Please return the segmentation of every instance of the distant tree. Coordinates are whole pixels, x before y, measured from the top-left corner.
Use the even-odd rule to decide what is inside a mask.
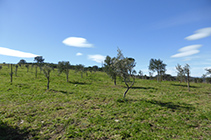
[[[151,80],[153,76],[153,72],[149,72],[149,76]]]
[[[36,56],[34,59],[34,61],[36,61],[38,66],[39,66],[40,70],[40,74],[42,70],[42,64],[43,64],[45,59],[41,56]]]
[[[58,62],[58,66],[57,66],[59,74],[60,73],[64,72],[66,75],[67,82],[68,82],[69,70],[71,65],[70,65],[69,61],[62,61]]]
[[[21,66],[22,64],[26,64],[27,63],[26,60],[22,59],[18,62],[19,66]]]
[[[114,65],[115,59],[116,58],[111,58],[110,56],[106,56],[106,59],[104,61],[104,69],[107,74],[111,77],[114,82],[114,85],[116,85],[116,83],[117,73]]]
[[[96,66],[96,65],[92,67],[92,70],[95,72],[99,69],[98,66]]]
[[[185,74],[186,74],[187,81],[188,91],[190,91],[190,66],[187,64],[186,64],[183,69]]]
[[[35,61],[38,63],[43,63],[45,59],[41,56],[37,56],[34,58],[34,62]]]
[[[202,77],[204,83],[206,80],[206,74],[203,74]]]
[[[135,81],[135,77],[134,74],[136,73],[134,69],[132,68],[134,68],[136,63],[135,64],[135,59],[131,58],[124,57],[120,49],[118,47],[117,53],[118,51],[117,57],[115,59],[114,63],[117,74],[119,76],[123,79],[125,84],[127,87],[127,89],[123,95],[124,99],[126,95],[129,90],[133,85]],[[132,77],[132,82],[131,80]]]
[[[49,89],[50,77],[51,67],[50,67],[46,65],[43,67],[43,70],[44,74],[47,79],[47,89]]]
[[[176,67],[177,73],[177,78],[180,82],[180,83],[184,80],[185,76],[185,72],[181,65],[179,64],[178,63]]]
[[[166,64],[162,63],[164,62],[159,59],[158,60],[156,59],[151,59],[150,62],[149,66],[149,70],[153,71],[154,73],[156,70],[157,74],[157,81],[161,81],[161,75],[165,74],[166,68]]]
[[[79,64],[78,66],[77,64],[78,70],[81,74],[81,78],[83,78],[84,66],[85,65]]]
[[[142,80],[143,78],[143,73],[140,69],[139,71],[138,74],[139,72],[139,76]]]

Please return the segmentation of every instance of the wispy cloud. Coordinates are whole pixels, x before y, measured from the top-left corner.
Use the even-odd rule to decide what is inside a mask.
[[[105,56],[97,54],[95,55],[88,55],[88,59],[89,59],[98,63],[102,63],[105,59]]]
[[[171,56],[173,58],[184,57],[199,53],[200,51],[197,49],[199,48],[203,45],[189,45],[191,46],[187,46],[182,48],[177,51],[181,52]]]
[[[77,53],[76,56],[80,56],[84,54],[81,53]]]
[[[32,58],[37,56],[39,56],[31,53],[28,53],[20,51],[7,48],[1,47],[0,48],[0,55],[12,56],[16,57],[27,58]]]
[[[196,40],[210,36],[211,36],[211,27],[207,27],[209,28],[203,28],[196,31],[195,30],[195,34],[189,36],[184,39],[189,40]]]
[[[63,43],[66,45],[76,47],[83,47],[88,48],[93,47],[93,44],[88,43],[86,39],[85,38],[77,37],[69,37],[65,39],[64,38]]]

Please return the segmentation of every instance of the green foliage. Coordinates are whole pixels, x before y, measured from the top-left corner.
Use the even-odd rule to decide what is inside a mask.
[[[58,62],[58,66],[57,66],[59,74],[60,73],[64,72],[66,75],[67,83],[68,81],[69,71],[71,66],[69,62],[70,61],[62,61]]]
[[[166,70],[166,64],[162,63],[164,62],[159,59],[151,59],[150,62],[149,66],[149,70],[153,71],[154,73],[156,71],[158,76],[157,77],[157,81],[162,81],[161,80],[161,75],[164,75]],[[159,79],[160,76],[160,80]]]
[[[106,59],[103,61],[105,62],[104,67],[106,73],[111,77],[114,82],[114,85],[116,85],[116,81],[117,75],[116,69],[114,64],[115,62],[115,58],[111,58],[110,56],[106,56]]]
[[[135,60],[136,59],[124,57],[120,49],[118,48],[117,52],[118,52],[117,56],[118,57],[114,58],[114,64],[115,70],[118,76],[119,76],[123,79],[125,84],[127,87],[127,89],[123,95],[124,99],[126,95],[126,94],[133,85],[135,81],[135,76],[133,75],[137,73],[136,72],[134,69],[135,65],[136,65]],[[131,77],[132,79],[134,81],[131,81]]]
[[[34,62],[35,61],[38,63],[43,63],[45,59],[41,56],[37,56],[34,58]]]

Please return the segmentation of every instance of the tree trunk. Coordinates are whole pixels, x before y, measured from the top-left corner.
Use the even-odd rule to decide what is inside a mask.
[[[68,78],[68,74],[66,74],[67,83],[69,81]]]
[[[48,82],[47,83],[47,90],[49,90],[49,85],[50,81],[48,76],[47,78]]]
[[[37,65],[35,68],[35,76],[37,79]]]
[[[11,84],[13,79],[12,78],[13,75],[12,64],[11,65],[11,74],[10,72],[11,80]],[[9,67],[9,64],[8,65]]]
[[[189,78],[189,73],[187,76],[187,82],[188,90],[190,93],[190,89]]]
[[[127,92],[129,91],[130,87],[127,87],[127,89],[124,94],[123,97],[125,98]]]
[[[114,80],[114,85],[116,85],[116,77]]]

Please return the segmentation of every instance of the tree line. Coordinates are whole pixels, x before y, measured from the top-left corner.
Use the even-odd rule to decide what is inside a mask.
[[[143,75],[143,71],[139,70],[138,74],[134,69],[136,65],[135,59],[130,57],[125,57],[120,49],[118,47],[117,52],[117,56],[112,58],[108,54],[105,59],[103,66],[99,68],[98,66],[93,66],[85,67],[85,66],[81,64],[77,65],[71,65],[69,61],[59,61],[58,64],[50,63],[45,63],[44,60],[45,60],[42,56],[38,56],[34,58],[35,63],[28,63],[23,59],[22,59],[15,65],[11,64],[9,65],[8,63],[8,69],[10,65],[10,80],[12,84],[13,70],[13,66],[15,66],[15,74],[17,77],[17,72],[19,67],[23,67],[24,65],[27,69],[27,73],[29,70],[30,65],[32,69],[34,66],[35,68],[35,76],[37,79],[37,68],[39,68],[41,74],[42,70],[47,80],[47,89],[49,89],[50,79],[50,75],[51,71],[57,68],[58,72],[58,74],[65,73],[66,75],[66,80],[68,83],[69,79],[69,70],[71,69],[76,71],[74,72],[80,72],[82,79],[84,73],[88,74],[87,71],[91,72],[101,71],[105,72],[110,76],[113,81],[115,86],[117,83],[117,78],[119,78],[123,81],[127,88],[123,95],[124,99],[129,89],[134,85],[136,77],[137,78],[146,79],[155,79],[155,77],[158,82],[160,82],[164,80],[173,81],[186,82],[187,84],[188,91],[190,91],[190,82],[194,82],[199,83],[204,82],[211,83],[211,77],[206,77],[211,74],[211,69],[204,69],[208,72],[205,74],[203,74],[202,78],[194,78],[190,76],[190,67],[187,63],[183,68],[179,63],[175,67],[177,71],[177,76],[175,77],[165,73],[166,71],[166,66],[167,66],[162,60],[158,59],[152,59],[150,60],[148,70],[149,68],[149,76]],[[157,75],[153,77],[154,72],[158,73],[157,74]],[[0,64],[0,69],[2,69],[2,67]],[[6,63],[2,63],[5,64],[6,66]]]

